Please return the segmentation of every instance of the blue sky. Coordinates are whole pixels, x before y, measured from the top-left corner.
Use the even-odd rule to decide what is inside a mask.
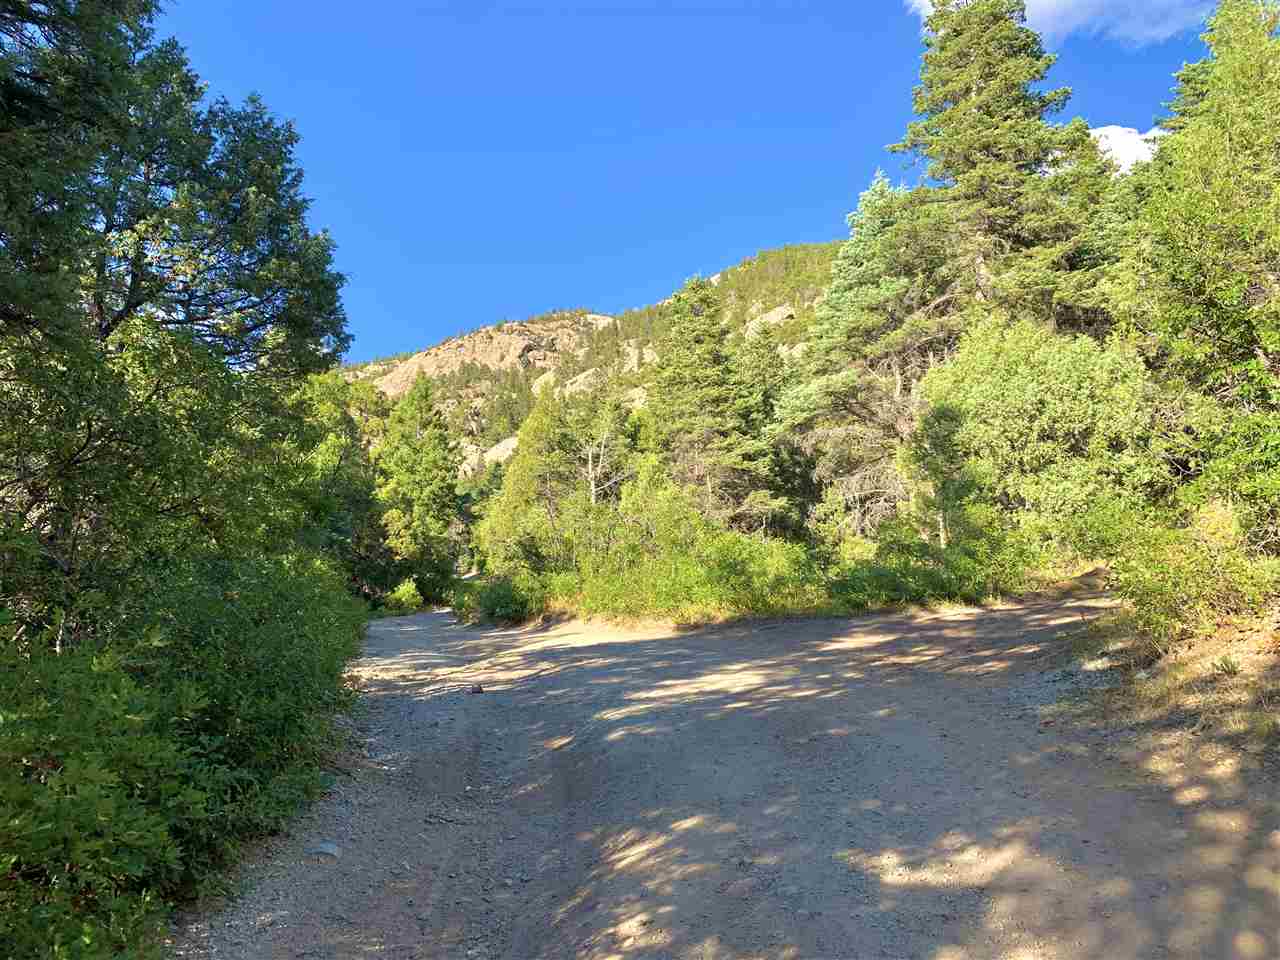
[[[884,153],[908,123],[920,49],[919,0],[388,0],[365,13],[331,0],[171,0],[158,28],[181,41],[212,92],[238,99],[257,91],[273,111],[296,122],[314,226],[330,228],[337,242],[356,361],[426,346],[459,331],[557,308],[582,306],[608,313],[661,300],[693,273],[709,274],[769,246],[844,236],[844,217],[879,166],[895,179],[915,179],[902,157]],[[1091,122],[1148,129],[1169,96],[1173,70],[1202,53],[1195,26],[1204,12],[1202,0],[1029,0],[1030,14],[1061,58],[1050,80],[1076,89],[1069,112]]]

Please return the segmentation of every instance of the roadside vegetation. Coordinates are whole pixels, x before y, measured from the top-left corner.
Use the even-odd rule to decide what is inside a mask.
[[[1060,122],[1070,91],[1045,87],[1053,60],[1025,24],[1020,2],[939,4],[928,28],[914,121],[897,149],[918,158],[927,178],[917,187],[897,187],[879,175],[861,198],[798,353],[780,353],[771,330],[748,336],[727,316],[724,286],[696,279],[662,308],[657,368],[647,379],[648,403],[631,410],[607,384],[590,397],[540,399],[521,429],[517,455],[493,481],[474,535],[475,553],[491,580],[466,592],[460,606],[515,620],[551,607],[587,614],[691,619],[789,611],[844,611],[897,602],[984,598],[1015,592],[1084,562],[1104,562],[1151,655],[1162,655],[1229,616],[1258,614],[1276,595],[1280,516],[1280,156],[1274,119],[1280,106],[1280,43],[1273,3],[1225,1],[1207,28],[1208,57],[1184,70],[1154,159],[1123,175],[1098,150],[1082,121]]]
[[[1026,24],[1022,0],[937,0],[928,23],[913,120],[896,149],[920,162],[920,183],[901,187],[878,175],[858,200],[846,242],[769,251],[597,332],[565,370],[612,369],[591,388],[567,396],[475,370],[417,383],[395,403],[337,364],[348,342],[331,238],[308,228],[294,131],[254,98],[239,106],[208,97],[178,45],[153,38],[147,0],[85,0],[0,7],[0,786],[0,940],[11,957],[94,958],[154,955],[166,904],[211,888],[243,839],[272,830],[321,785],[336,714],[351,700],[342,675],[368,617],[450,602],[462,615],[520,622],[547,613],[694,621],[756,615],[843,613],[902,602],[985,601],[1100,563],[1127,606],[1124,628],[1150,662],[1233,624],[1252,631],[1275,606],[1280,576],[1280,10],[1274,0],[1223,0],[1207,28],[1207,58],[1184,68],[1153,159],[1122,175],[1078,120],[1063,123],[1071,92],[1047,86],[1053,60]],[[518,427],[515,456],[460,482],[463,423],[446,398],[479,376],[491,377],[494,414],[477,435],[491,441]],[[1272,705],[1275,688],[1249,683],[1250,658],[1224,649],[1201,669]],[[748,321],[777,302],[794,306],[790,320],[758,329]],[[656,364],[613,365],[628,344],[654,347]]]
[[[152,5],[142,0],[0,4],[0,680],[0,951],[7,959],[157,956],[167,902],[213,888],[242,840],[276,829],[323,783],[323,766],[337,744],[330,718],[351,703],[343,673],[361,638],[369,601],[416,577],[430,593],[442,563],[422,545],[443,534],[435,518],[451,511],[453,462],[412,401],[390,412],[383,398],[328,373],[349,342],[331,239],[308,228],[294,130],[253,98],[239,105],[206,96],[180,47],[151,36]],[[367,444],[382,430],[386,456],[374,462]],[[446,494],[429,476],[435,466],[446,471]]]

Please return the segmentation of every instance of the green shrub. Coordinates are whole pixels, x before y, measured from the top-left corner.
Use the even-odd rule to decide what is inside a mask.
[[[425,602],[414,578],[407,578],[385,597],[385,607],[388,612],[395,614],[416,612],[424,608]]]
[[[1053,519],[1077,516],[1100,497],[1123,497],[1133,502],[1158,499],[1173,487],[1161,450],[1166,442],[1160,425],[1158,392],[1136,351],[1120,341],[1103,346],[1084,336],[1065,337],[1030,321],[1009,322],[994,316],[976,325],[964,338],[952,362],[934,368],[921,383],[929,405],[909,445],[909,463],[940,511],[971,501],[983,501]]]
[[[849,610],[903,603],[953,600],[977,603],[1030,588],[1034,573],[1052,562],[1052,549],[1033,529],[1013,526],[1011,519],[990,505],[970,504],[952,514],[949,540],[945,548],[922,534],[925,524],[921,518],[906,515],[881,525],[877,533],[875,553],[871,559],[841,565],[832,585],[833,595]]]
[[[114,957],[154,935],[157,903],[148,888],[175,885],[182,876],[180,837],[208,815],[204,793],[189,783],[192,755],[162,729],[163,699],[134,681],[117,659],[84,651],[26,661],[10,645],[0,650],[0,849],[0,939],[9,957]]]
[[[419,560],[413,574],[412,581],[419,599],[418,609],[429,603],[437,603],[446,600],[449,596],[452,585],[457,576],[454,557],[449,552],[436,555],[428,555]]]
[[[1280,559],[1252,554],[1248,549],[1246,532],[1235,509],[1217,501],[1203,505],[1185,524],[1157,511],[1136,512],[1121,502],[1101,501],[1065,528],[1082,554],[1105,559],[1110,566],[1114,591],[1133,605],[1136,621],[1157,654],[1165,654],[1178,642],[1211,630],[1219,618],[1257,609],[1280,585]]]
[[[356,652],[364,618],[364,605],[348,596],[342,575],[314,557],[294,556],[237,560],[203,557],[172,562],[147,597],[117,625],[109,647],[85,644],[58,655],[47,644],[0,633],[0,937],[8,957],[97,958],[146,955],[161,898],[193,894],[213,884],[241,839],[277,829],[320,784],[319,766],[334,744],[331,717],[351,701],[343,680],[345,661]]]
[[[531,574],[521,574],[516,576],[500,577],[483,583],[475,592],[475,603],[480,613],[491,619],[502,622],[522,622],[537,616],[545,610],[548,597],[545,583],[539,578]]]

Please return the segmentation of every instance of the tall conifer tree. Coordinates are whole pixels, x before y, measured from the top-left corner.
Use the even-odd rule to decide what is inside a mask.
[[[983,306],[997,305],[1057,322],[1088,324],[1099,320],[1090,277],[1102,264],[1087,242],[1090,216],[1105,194],[1113,167],[1104,160],[1081,119],[1062,126],[1050,121],[1070,100],[1069,88],[1040,89],[1056,58],[1045,51],[1040,36],[1026,24],[1026,0],[938,0],[927,22],[921,80],[913,97],[917,117],[895,150],[912,153],[927,162],[926,175],[941,189],[921,201],[941,204],[937,227],[949,231],[954,257],[948,269],[954,292]]]
[[[1181,72],[1175,119],[1150,172],[1151,188],[1134,232],[1134,285],[1124,307],[1139,328],[1149,332],[1160,356],[1169,358],[1171,370],[1206,397],[1214,414],[1199,422],[1200,450],[1191,461],[1206,491],[1250,504],[1254,543],[1272,550],[1280,549],[1280,122],[1280,5],[1272,0],[1222,0],[1205,36],[1211,57]]]
[[[676,479],[698,492],[708,513],[749,528],[762,528],[783,506],[768,492],[772,471],[770,444],[750,427],[754,418],[753,395],[759,397],[736,373],[718,298],[711,283],[700,278],[690,281],[674,298],[670,328],[661,350],[652,405],[656,422]]]
[[[384,520],[390,546],[408,566],[423,599],[438,600],[453,573],[457,545],[451,533],[461,509],[456,484],[459,463],[457,452],[445,419],[434,403],[430,378],[420,375],[406,395],[399,401],[388,421],[385,436],[376,454],[379,472],[378,495],[386,509]]]

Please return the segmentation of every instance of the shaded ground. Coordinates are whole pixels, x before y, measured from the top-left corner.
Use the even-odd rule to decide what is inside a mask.
[[[1237,754],[1179,746],[1155,733],[1070,721],[1050,704],[1085,678],[1061,671],[1062,632],[1097,611],[1101,601],[1080,597],[999,609],[730,626],[682,634],[627,632],[576,623],[540,630],[466,629],[440,613],[375,622],[358,672],[366,691],[370,768],[337,788],[283,841],[247,869],[248,894],[222,912],[185,922],[177,954],[194,958],[679,958],[683,960],[841,958],[1259,958],[1280,956],[1280,818],[1266,770],[1243,768]],[[323,839],[342,848],[337,859],[305,854]]]

